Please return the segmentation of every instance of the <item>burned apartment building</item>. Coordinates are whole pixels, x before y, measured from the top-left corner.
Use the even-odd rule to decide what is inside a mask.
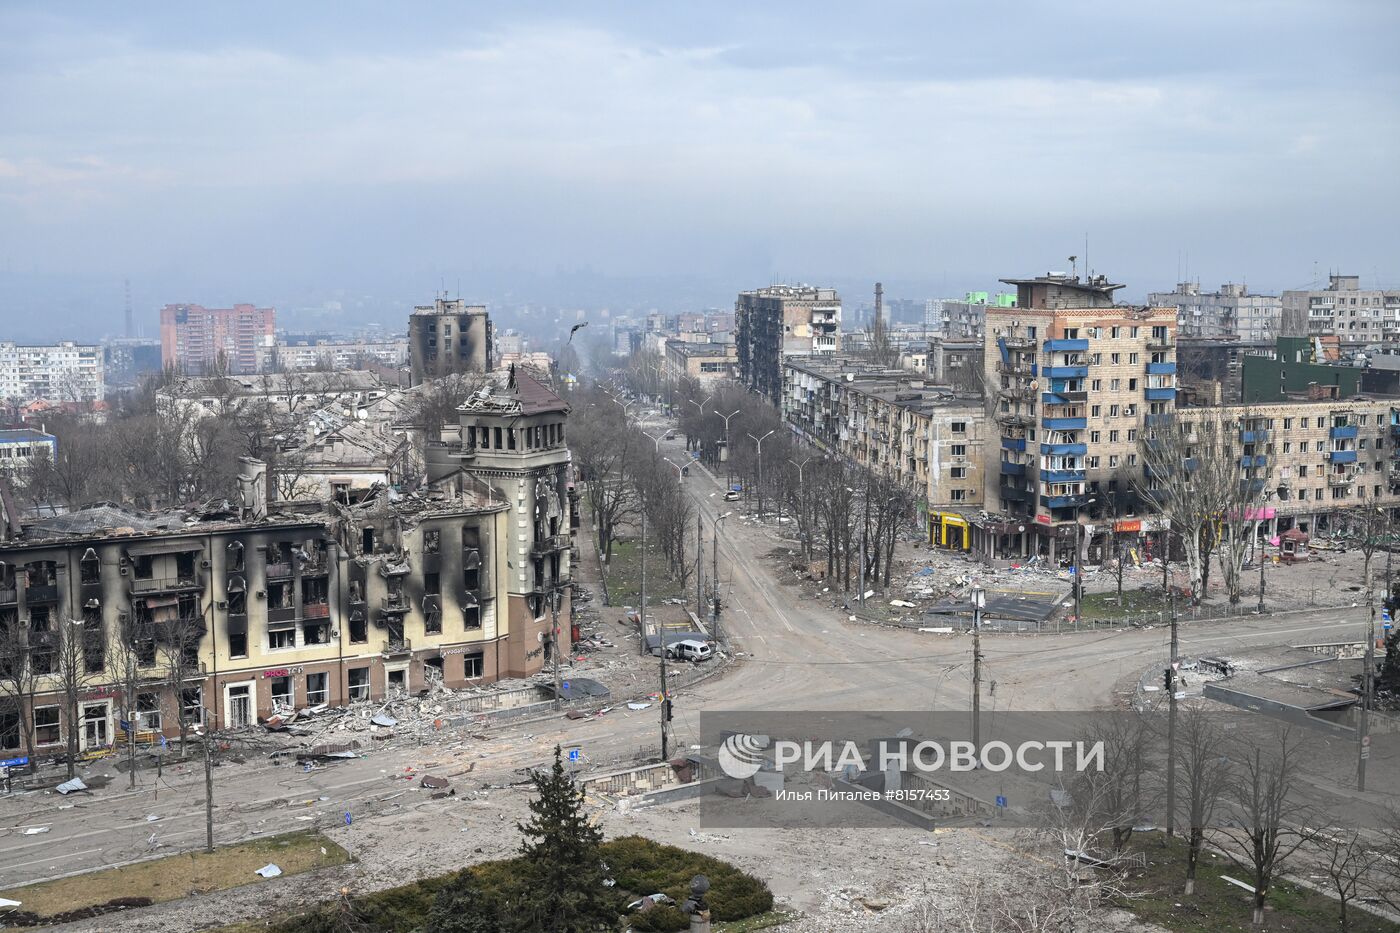
[[[934,384],[900,370],[887,370],[863,361],[836,357],[785,360],[782,416],[796,434],[819,449],[892,477],[908,488],[927,509],[930,544],[964,550],[970,546],[969,523],[980,511],[983,499],[983,426],[985,419],[980,395],[956,392],[948,386]]]
[[[371,700],[420,690],[433,681],[457,688],[532,674],[541,667],[537,635],[517,630],[504,597],[512,584],[509,544],[512,506],[487,485],[460,470],[447,471],[434,483],[400,495],[383,486],[343,502],[282,502],[268,510],[263,462],[245,458],[240,468],[243,502],[148,514],[106,505],[23,523],[8,515],[6,540],[0,543],[0,673],[9,685],[31,683],[16,704],[13,688],[0,695],[0,752],[59,753],[68,730],[76,729],[82,749],[112,744],[121,720],[130,717],[138,731],[177,735],[179,719],[220,729],[241,728],[282,709]],[[78,720],[70,723],[62,696],[60,653],[67,633],[82,641]]]
[[[776,405],[780,405],[783,388],[783,360],[791,356],[835,355],[841,348],[841,301],[835,289],[798,285],[776,285],[740,293],[735,303],[736,344],[739,374],[742,383]]]
[[[1128,491],[1143,468],[1138,461],[1138,441],[1148,427],[1171,416],[1176,406],[1176,309],[1131,307],[1114,303],[1113,292],[1122,287],[1100,276],[1087,280],[1058,272],[1034,278],[1003,280],[1018,287],[1015,308],[988,308],[985,347],[989,413],[1000,437],[995,462],[989,464],[986,497],[989,516],[972,529],[979,555],[993,559],[1042,555],[1052,561],[1072,552],[1081,521],[1119,513],[1127,532],[1150,532],[1151,519],[1136,519]]]
[[[468,304],[461,299],[437,298],[431,306],[419,306],[410,314],[408,332],[411,385],[419,385],[425,381],[465,372],[486,373],[492,368],[493,336],[489,314],[484,306]]]

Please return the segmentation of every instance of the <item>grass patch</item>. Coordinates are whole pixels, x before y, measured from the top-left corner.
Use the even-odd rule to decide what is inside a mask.
[[[640,602],[641,562],[641,550],[639,537],[629,537],[614,544],[611,557],[606,569],[609,598],[613,606],[636,605]],[[648,606],[656,605],[659,600],[683,595],[679,581],[671,578],[665,558],[659,546],[649,537],[647,551]]]
[[[704,855],[632,835],[603,843],[599,849],[617,884],[611,891],[620,917],[629,901],[661,891],[680,902],[688,895],[690,879],[697,874],[705,874],[711,882],[709,898],[717,931],[744,933],[771,928],[794,918],[790,915],[773,911],[773,897],[765,884],[730,864]],[[422,929],[438,892],[454,880],[455,873],[424,879],[413,883],[353,898],[353,912],[365,929],[379,931]],[[335,927],[330,921],[336,908],[332,903],[312,912],[221,928],[221,933],[315,933]],[[673,906],[660,906],[646,912],[628,915],[619,928],[648,933],[681,933],[689,928],[689,918]],[[506,890],[520,875],[520,858],[485,862],[468,868],[484,889]]]
[[[103,904],[118,898],[149,898],[154,904],[264,881],[253,872],[271,862],[290,875],[350,862],[347,851],[317,832],[310,831],[252,840],[216,849],[212,854],[200,850],[1,891],[0,896],[22,902],[21,910],[44,917]]]
[[[1160,590],[1124,589],[1120,607],[1116,590],[1101,592],[1086,592],[1082,599],[1082,614],[1085,619],[1114,619],[1153,613],[1170,613],[1171,606]],[[1185,607],[1178,601],[1178,611],[1183,611]],[[1066,601],[1066,607],[1072,607],[1072,601]]]
[[[1252,894],[1221,879],[1222,874],[1249,883],[1248,875],[1227,858],[1206,852],[1197,874],[1195,894],[1188,896],[1182,894],[1186,873],[1186,844],[1179,838],[1164,849],[1157,837],[1132,848],[1145,854],[1148,861],[1146,873],[1135,870],[1129,885],[1144,894],[1121,905],[1141,918],[1178,933],[1214,933],[1258,930],[1252,926]],[[1329,896],[1279,880],[1268,897],[1265,928],[1273,933],[1331,933],[1339,928],[1339,903]],[[1353,903],[1347,907],[1352,933],[1394,933],[1396,925],[1361,910]]]

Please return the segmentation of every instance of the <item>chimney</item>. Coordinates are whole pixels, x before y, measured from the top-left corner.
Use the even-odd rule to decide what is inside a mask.
[[[249,457],[239,457],[238,485],[240,496],[239,514],[241,520],[255,522],[266,521],[268,513],[268,479],[266,463],[261,460]]]
[[[877,320],[882,319],[883,313],[883,290],[882,283],[878,282],[875,285],[875,295],[874,316]]]

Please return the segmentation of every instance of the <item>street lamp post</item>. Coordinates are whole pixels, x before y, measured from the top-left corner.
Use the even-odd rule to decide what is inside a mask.
[[[726,477],[727,481],[732,478],[729,466],[730,460],[730,419],[741,412],[741,410],[736,410],[730,414],[726,415],[715,410],[714,413],[718,415],[724,420],[725,428],[725,443],[724,454],[726,466]]]
[[[777,429],[770,429],[770,431],[765,433],[762,437],[757,437],[748,432],[748,436],[756,442],[758,465],[758,518],[761,523],[763,520],[763,482],[762,459],[761,448],[763,440],[775,433]]]
[[[973,639],[972,732],[974,751],[980,763],[980,694],[982,653],[980,647],[980,630],[986,594],[984,589],[979,586],[973,586],[970,592],[973,614]]]
[[[712,634],[717,642],[721,641],[719,631],[720,599],[720,589],[718,571],[718,547],[721,529],[724,522],[731,513],[726,512],[714,518],[714,524],[712,566]]]
[[[799,521],[799,530],[801,535],[803,546],[803,554],[804,560],[810,560],[810,542],[808,539],[806,527],[806,521]],[[812,458],[799,462],[789,458],[788,462],[792,463],[798,467],[799,473],[799,492],[805,489],[803,473],[805,466],[810,462]]]

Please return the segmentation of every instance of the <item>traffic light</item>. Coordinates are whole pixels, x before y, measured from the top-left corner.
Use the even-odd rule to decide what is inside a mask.
[[[664,718],[667,723],[673,720],[673,714],[672,701],[668,698],[663,701],[664,707]]]
[[[1170,666],[1164,669],[1164,688],[1170,695],[1173,691],[1173,672]]]

